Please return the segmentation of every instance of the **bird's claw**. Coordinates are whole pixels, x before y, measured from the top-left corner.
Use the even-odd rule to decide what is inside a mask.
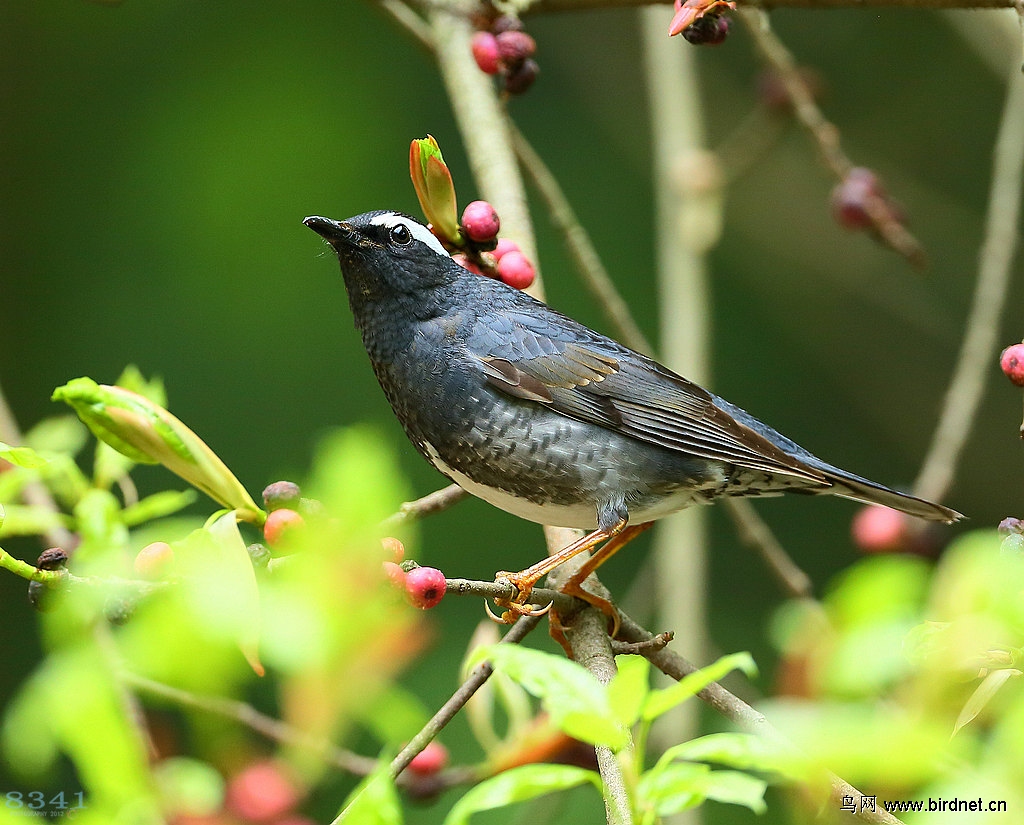
[[[485,602],[485,608],[489,618],[499,623],[510,624],[522,616],[539,617],[551,612],[553,601],[544,606],[526,603],[532,591],[532,586],[520,584],[513,580],[513,574],[503,572],[496,575],[496,584],[506,584],[514,591],[514,595],[509,598],[495,598],[494,602],[499,607],[504,608],[504,612],[499,616],[495,614]]]

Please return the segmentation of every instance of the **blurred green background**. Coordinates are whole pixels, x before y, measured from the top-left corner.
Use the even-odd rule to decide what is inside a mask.
[[[129,361],[166,380],[170,408],[208,441],[255,495],[272,479],[302,476],[319,435],[338,424],[372,421],[397,445],[414,494],[425,494],[444,482],[408,445],[377,387],[352,324],[336,262],[300,219],[314,213],[340,218],[379,207],[418,211],[406,167],[409,140],[431,132],[444,149],[463,203],[476,196],[443,89],[431,60],[368,1],[124,3],[116,6],[75,0],[5,0],[0,6],[0,193],[0,383],[23,427],[58,411],[48,399],[53,388],[80,374],[111,383]],[[876,168],[905,209],[933,263],[922,275],[866,237],[837,228],[828,212],[829,179],[806,135],[792,126],[728,188],[724,237],[711,256],[714,390],[840,466],[896,486],[911,482],[927,447],[957,350],[974,282],[1003,84],[940,16],[929,12],[875,11],[779,11],[771,16],[781,37],[824,79],[823,106],[856,163]],[[656,336],[649,136],[638,31],[633,11],[532,16],[542,74],[532,91],[509,104],[513,115],[558,176],[647,334]],[[1021,511],[1020,393],[1001,377],[993,351],[987,398],[947,502],[983,527]],[[709,623],[717,650],[753,650],[770,688],[772,655],[763,628],[782,597],[757,560],[741,547],[722,512],[713,512]],[[472,501],[423,524],[420,556],[452,575],[480,578],[527,565],[543,552],[539,530],[480,503]],[[759,504],[759,510],[819,586],[857,556],[847,536],[853,504],[797,497]],[[741,26],[723,46],[698,52],[711,149],[728,138],[756,104],[760,68]],[[437,705],[454,687],[455,665],[481,612],[477,602],[450,599],[432,615],[438,643],[413,675],[426,702]],[[0,700],[9,696],[38,656],[34,620],[20,580],[0,576],[4,660]],[[542,210],[534,210],[549,302],[592,326],[608,328],[582,290]],[[605,568],[601,578],[616,592],[624,593],[647,551],[640,545]],[[1022,288],[1017,278],[1001,341],[1020,340]],[[137,476],[143,492],[169,485],[163,470],[146,468]],[[39,548],[24,542],[8,548],[33,559]],[[456,759],[476,755],[454,742]]]

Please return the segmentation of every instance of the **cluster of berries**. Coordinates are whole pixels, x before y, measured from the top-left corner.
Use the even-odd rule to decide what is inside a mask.
[[[477,200],[467,205],[462,214],[461,228],[468,242],[469,252],[457,253],[452,257],[463,267],[477,274],[496,278],[517,289],[527,289],[535,280],[535,268],[515,242],[505,238],[497,239],[500,226],[500,220],[493,206],[486,202]]]
[[[492,19],[486,17],[482,22],[481,29],[474,34],[471,43],[472,53],[479,68],[486,74],[500,76],[506,94],[515,95],[523,93],[534,83],[539,72],[539,66],[533,58],[537,45],[532,37],[522,30],[522,23],[518,18],[507,15],[502,15]]]
[[[405,549],[401,541],[392,537],[387,537],[382,540],[383,549],[392,557],[383,563],[383,569],[386,577],[398,589],[403,590],[409,603],[421,609],[429,609],[440,603],[446,593],[447,583],[443,573],[436,568],[421,566],[410,560],[405,560]]]

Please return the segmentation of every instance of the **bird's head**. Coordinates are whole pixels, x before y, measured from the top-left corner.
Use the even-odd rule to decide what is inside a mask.
[[[462,270],[427,227],[412,217],[395,211],[373,211],[340,221],[318,216],[306,217],[303,223],[323,237],[337,253],[350,300],[357,315],[369,304],[388,303],[406,296],[417,298],[422,302],[433,291],[453,281]]]

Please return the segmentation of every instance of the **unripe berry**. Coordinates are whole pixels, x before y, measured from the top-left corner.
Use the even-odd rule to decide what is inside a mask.
[[[153,542],[140,550],[135,559],[133,565],[135,572],[143,578],[153,580],[161,578],[167,571],[174,561],[174,551],[167,542]]]
[[[496,268],[499,278],[505,283],[517,289],[525,289],[533,283],[535,276],[534,267],[522,252],[515,250],[506,253],[499,259]]]
[[[867,505],[855,515],[851,525],[851,532],[854,542],[861,551],[868,553],[879,553],[896,552],[906,549],[907,542],[907,517],[898,511],[888,507],[873,505]]]
[[[448,765],[449,755],[447,749],[440,743],[435,740],[427,744],[425,748],[412,759],[408,766],[409,771],[421,776],[435,774],[444,769]]]
[[[517,65],[536,52],[536,42],[530,35],[522,31],[510,30],[497,34],[495,39],[497,44],[499,57],[507,66]]]
[[[462,253],[455,253],[452,257],[455,262],[465,269],[477,275],[483,275],[485,274],[477,264]]]
[[[486,201],[478,200],[470,203],[466,206],[462,215],[461,225],[467,236],[473,241],[479,243],[487,243],[493,241],[497,235],[500,228],[500,220],[493,206]]]
[[[471,48],[473,56],[479,68],[487,74],[492,75],[499,71],[499,47],[495,36],[489,32],[477,31],[471,39]]]
[[[388,536],[381,539],[381,543],[384,550],[390,561],[396,563],[400,563],[405,558],[405,551],[404,544],[396,538]]]
[[[1024,343],[1012,345],[1004,349],[1000,357],[1000,366],[1005,375],[1017,386],[1024,387]]]
[[[406,586],[406,582],[407,574],[398,563],[391,561],[387,561],[382,564],[384,573],[390,584],[399,589],[404,590]]]
[[[998,524],[997,529],[1000,535],[1005,536],[1024,533],[1024,523],[1021,519],[1014,517],[1006,517]]]
[[[440,570],[430,567],[417,567],[405,574],[405,586],[407,598],[413,606],[423,609],[428,609],[437,605],[442,599],[446,591],[446,583],[444,575]]]
[[[299,502],[301,494],[299,486],[293,482],[287,481],[277,481],[267,486],[263,491],[262,496],[265,508],[269,511],[284,508],[295,509]]]
[[[305,519],[298,512],[282,507],[269,513],[264,524],[264,537],[268,545],[275,549],[281,545],[289,535],[305,525]]]

